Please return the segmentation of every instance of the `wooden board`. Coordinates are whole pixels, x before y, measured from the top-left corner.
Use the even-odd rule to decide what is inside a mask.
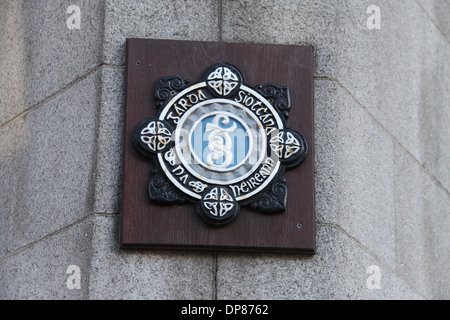
[[[314,177],[314,139],[313,92],[313,47],[307,46],[246,44],[139,39],[127,39],[126,86],[126,104],[124,136],[123,191],[121,229],[121,248],[189,249],[194,250],[232,251],[315,254]],[[286,86],[290,89],[291,99],[291,109],[287,125],[301,133],[308,141],[308,156],[300,166],[286,173],[288,191],[287,210],[279,214],[264,214],[241,208],[237,219],[231,224],[222,228],[213,228],[204,223],[195,212],[195,205],[188,203],[184,205],[166,206],[154,204],[148,197],[148,185],[153,163],[136,152],[132,144],[132,132],[136,125],[145,118],[156,115],[154,92],[155,85],[158,78],[168,76],[177,76],[194,82],[199,81],[202,73],[209,66],[218,62],[228,62],[238,67],[245,76],[245,83],[252,87],[261,84],[272,83]]]

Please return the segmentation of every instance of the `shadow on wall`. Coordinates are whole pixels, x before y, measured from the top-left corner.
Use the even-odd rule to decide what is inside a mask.
[[[27,49],[25,35],[26,23],[21,4],[19,1],[9,1],[2,5],[0,12],[0,20],[1,24],[0,41],[2,44],[0,47],[0,139],[1,143],[0,150],[0,222],[1,226],[0,239],[0,258],[7,253],[10,221],[14,211],[15,195],[17,190],[15,166],[17,155],[22,155],[25,141],[20,140],[22,137],[17,135],[20,119],[13,119],[25,109],[26,101],[26,95],[28,83],[26,61],[27,57],[26,55]]]
[[[22,7],[19,1],[9,1],[3,5],[0,11],[1,30],[0,37],[2,44],[0,47],[0,100],[1,106],[0,121],[0,125],[3,125],[25,109],[26,101],[26,95],[28,84],[27,76],[28,72],[26,63],[27,57],[27,49],[25,33],[26,27],[26,22]]]

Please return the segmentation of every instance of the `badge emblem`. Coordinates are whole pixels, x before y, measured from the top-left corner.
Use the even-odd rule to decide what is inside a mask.
[[[212,226],[225,226],[237,218],[240,206],[246,206],[253,210],[269,213],[278,213],[286,210],[287,188],[283,176],[286,169],[294,168],[302,163],[307,154],[307,142],[299,132],[287,127],[286,123],[290,108],[289,88],[273,84],[259,85],[253,88],[245,84],[244,77],[239,68],[224,62],[211,65],[203,74],[200,82],[192,83],[188,80],[177,77],[159,77],[155,90],[156,105],[159,109],[156,117],[145,119],[136,126],[133,133],[133,145],[143,156],[153,159],[156,165],[149,182],[149,196],[151,200],[163,204],[181,204],[187,201],[195,203],[197,213],[207,223]]]

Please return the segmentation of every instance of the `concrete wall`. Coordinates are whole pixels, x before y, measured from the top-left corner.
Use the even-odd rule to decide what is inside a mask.
[[[8,0],[0,2],[0,212],[0,299],[450,299],[450,146],[450,33],[449,2],[444,0],[361,1],[263,0],[144,0],[121,1],[117,0]],[[124,102],[124,50],[126,37],[284,44],[307,44],[315,46],[315,97],[317,254],[312,257],[285,255],[197,253],[188,252],[122,251],[117,247],[120,222],[122,130]],[[79,5],[81,14],[80,29],[69,29],[66,24],[68,5]],[[380,7],[381,29],[368,29],[366,8],[374,4]],[[71,265],[79,266],[81,274],[80,289],[68,289],[66,269]],[[367,287],[367,267],[379,266],[381,278],[379,289]]]

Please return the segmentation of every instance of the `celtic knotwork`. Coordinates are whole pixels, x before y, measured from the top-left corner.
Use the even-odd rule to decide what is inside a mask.
[[[289,132],[280,132],[270,140],[270,146],[272,150],[276,153],[279,158],[287,159],[300,150],[300,144],[298,140]]]
[[[202,199],[197,203],[197,210],[201,218],[213,226],[223,226],[235,219],[239,210],[239,206],[234,197],[232,192],[229,188],[221,186],[214,186],[208,188],[205,192]]]
[[[171,133],[165,126],[162,122],[158,121],[151,121],[146,127],[141,130],[141,138],[142,142],[146,144],[151,151],[156,152],[163,150],[171,140]]]
[[[176,163],[176,157],[173,148],[172,148],[164,154],[164,156],[165,160],[169,162],[170,165],[174,166]]]
[[[210,192],[205,195],[203,199],[206,200],[214,200],[218,201],[219,199],[218,192],[218,188],[213,188]]]
[[[193,188],[194,191],[198,193],[201,193],[209,186],[199,181],[190,181],[189,184],[189,186]]]
[[[206,208],[210,210],[210,212],[213,216],[220,217],[224,216],[224,215],[234,207],[234,204],[230,203],[223,203],[209,202],[205,202],[204,204]]]
[[[300,144],[298,140],[290,132],[286,132],[287,137],[285,143],[285,153],[284,158],[286,159],[290,158],[293,154],[297,153],[300,149]]]
[[[205,195],[204,200],[204,206],[208,209],[210,214],[216,217],[222,217],[234,207],[235,205],[233,198],[227,190],[223,188],[215,187],[209,193]]]
[[[223,201],[228,201],[232,202],[233,200],[233,198],[225,189],[221,188],[220,191],[220,199],[218,200]]]
[[[215,95],[225,97],[231,95],[240,85],[242,81],[242,76],[238,70],[232,66],[224,63],[219,63],[209,68],[205,77],[205,82]]]
[[[227,96],[238,84],[239,79],[228,67],[219,67],[213,72],[208,76],[207,81],[208,85],[214,89],[219,95]]]
[[[279,132],[277,135],[270,140],[270,145],[271,149],[275,152],[278,157],[281,158],[282,156],[283,149],[284,145],[283,146],[284,141],[283,136],[283,132]]]
[[[147,157],[152,157],[159,152],[163,152],[170,148],[173,144],[172,135],[173,130],[170,124],[164,121],[158,119],[152,118],[148,118],[141,121],[135,128],[133,132],[132,139],[134,145],[137,150],[143,155]]]
[[[270,146],[272,150],[276,153],[279,158],[287,159],[300,150],[300,144],[298,140],[289,132],[280,132],[270,140]]]
[[[236,131],[237,126],[235,122],[230,128],[222,128],[218,122],[222,119],[222,124],[227,125],[230,121],[228,116],[223,114],[219,114],[214,117],[211,123],[207,123],[205,133],[211,132],[208,137],[208,148],[210,152],[207,156],[206,163],[214,167],[223,168],[229,166],[233,159],[233,154],[231,150],[232,144],[231,138],[229,133]],[[217,160],[223,160],[222,164],[217,164]]]
[[[271,149],[284,164],[289,168],[297,165],[303,161],[306,156],[307,150],[307,146],[305,138],[299,133],[292,129],[284,129],[286,130],[281,130],[274,136],[270,139],[269,144]]]

